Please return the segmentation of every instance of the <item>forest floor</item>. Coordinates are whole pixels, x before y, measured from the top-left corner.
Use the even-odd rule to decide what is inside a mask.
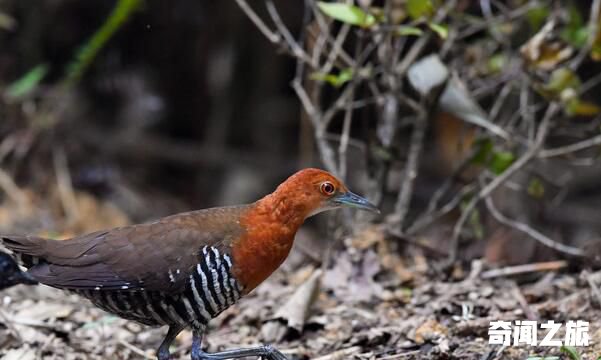
[[[488,345],[488,331],[491,321],[539,320],[539,324],[549,320],[564,323],[572,319],[589,321],[590,346],[575,348],[583,360],[596,359],[601,353],[601,317],[599,292],[595,284],[601,283],[601,273],[586,273],[536,272],[526,281],[507,275],[502,271],[483,269],[480,262],[474,262],[469,273],[457,274],[459,280],[445,281],[433,277],[425,258],[400,259],[396,255],[378,256],[378,237],[373,235],[349,241],[352,246],[338,253],[332,266],[326,272],[311,265],[294,266],[302,257],[297,246],[286,265],[264,284],[212,322],[204,343],[209,352],[270,342],[292,359],[479,359],[578,359],[573,355],[566,355],[557,347]],[[4,360],[53,359],[129,359],[154,358],[154,351],[165,334],[166,328],[150,328],[112,316],[92,306],[87,300],[43,286],[30,287],[18,286],[0,293],[3,305],[0,309],[0,354]],[[173,346],[174,359],[188,359],[192,333],[183,331]],[[564,325],[555,339],[564,339]],[[538,342],[545,335],[539,328]]]

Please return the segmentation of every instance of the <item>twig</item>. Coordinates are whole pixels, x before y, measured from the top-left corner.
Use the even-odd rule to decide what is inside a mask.
[[[285,40],[291,51],[293,55],[299,59],[301,59],[310,64],[314,67],[317,67],[317,64],[312,63],[313,60],[299,45],[283,22],[275,6],[271,0],[266,0],[265,4],[270,15],[276,27]]]
[[[438,210],[437,209],[439,202],[451,187],[453,184],[472,162],[474,157],[478,152],[478,148],[474,147],[469,155],[464,158],[461,163],[456,166],[452,173],[434,193],[430,198],[427,208],[413,223],[406,231],[409,235],[414,234],[456,207],[465,195],[473,191],[476,185],[468,185],[461,189],[455,197],[444,206]]]
[[[396,360],[415,355],[422,353],[422,350],[411,350],[413,351],[408,351],[401,353],[392,354],[376,358],[379,360]]]
[[[6,327],[15,337],[19,342],[23,342],[23,340],[18,331],[14,326],[14,322],[4,311],[0,309],[0,319],[2,322]]]
[[[563,253],[579,257],[583,257],[587,254],[582,249],[563,244],[553,240],[545,235],[534,229],[527,224],[507,217],[496,208],[491,197],[486,197],[485,202],[488,209],[496,220],[505,225],[513,228],[526,234],[546,246]]]
[[[301,83],[301,79],[298,74],[292,83],[292,86],[300,100],[304,110],[307,114],[309,119],[312,123],[314,129],[316,142],[320,155],[322,161],[326,169],[331,172],[336,172],[337,168],[333,149],[331,147],[327,142],[325,129],[324,131],[320,125],[321,115],[313,104]]]
[[[480,7],[484,16],[486,20],[489,24],[493,22],[495,18],[492,12],[492,8],[489,0],[480,0]],[[489,29],[490,33],[494,39],[498,42],[503,44],[507,42],[496,26],[491,26]]]
[[[136,354],[141,356],[145,359],[154,359],[154,357],[149,355],[147,351],[146,353],[145,351],[122,339],[117,341],[119,342],[118,343],[122,345]]]
[[[57,184],[60,200],[67,219],[68,223],[75,221],[79,216],[79,214],[77,202],[72,185],[71,176],[68,168],[66,156],[62,148],[60,148],[53,151],[53,158],[55,173],[57,180]]]
[[[332,68],[342,49],[342,46],[344,43],[350,30],[350,26],[348,24],[344,24],[340,30],[333,44],[333,48],[329,53],[325,64],[321,67],[320,72],[327,74],[330,72]]]
[[[541,150],[537,157],[541,158],[548,158],[565,155],[571,153],[577,152],[591,147],[601,145],[601,135],[597,135],[589,139],[568,145],[563,146],[552,149]]]
[[[281,38],[279,34],[270,30],[268,27],[256,13],[248,4],[245,0],[235,0],[238,5],[246,15],[269,41],[275,44],[281,44]]]
[[[568,262],[564,260],[559,260],[557,261],[541,262],[511,266],[500,268],[488,270],[481,273],[480,277],[483,279],[490,279],[494,278],[511,276],[534,272],[555,271],[559,270],[568,266]]]
[[[428,117],[424,110],[424,113],[417,117],[413,131],[411,135],[408,158],[405,168],[405,174],[401,184],[395,207],[395,215],[398,221],[400,229],[403,229],[404,220],[405,220],[413,193],[413,186],[418,174],[419,161],[423,146],[425,134],[427,129]]]
[[[537,312],[531,307],[526,299],[522,293],[520,289],[514,281],[512,281],[512,290],[511,292],[513,297],[517,300],[525,314],[528,320],[538,320],[539,316]]]
[[[458,242],[462,229],[478,202],[486,198],[496,189],[508,179],[532,160],[538,153],[543,144],[549,130],[551,119],[555,116],[559,109],[559,105],[553,102],[548,107],[539,127],[537,135],[534,144],[519,158],[502,173],[496,177],[487,185],[483,187],[477,195],[473,197],[471,201],[467,204],[462,213],[453,230],[449,262],[450,263],[455,262],[458,248]]]
[[[592,274],[587,271],[586,270],[583,274],[591,288],[591,291],[595,298],[598,305],[601,306],[601,291],[595,282],[593,278]]]
[[[424,250],[441,257],[445,257],[449,255],[446,251],[421,243],[416,239],[405,234],[404,234],[397,230],[391,227],[386,227],[386,231],[389,235],[395,239]]]
[[[419,38],[413,45],[403,59],[395,68],[395,73],[401,77],[405,75],[410,66],[414,63],[417,58],[422,52],[425,47],[429,42],[432,36],[432,32],[428,32],[420,36]],[[451,1],[446,1],[444,6],[438,11],[433,20],[433,22],[437,23],[441,22],[456,5],[457,0],[449,0]]]
[[[580,66],[591,50],[597,36],[597,33],[599,29],[599,17],[601,9],[601,0],[593,0],[591,5],[589,21],[587,27],[587,40],[584,46],[583,45],[578,53],[571,62],[569,66],[571,70],[577,70]]]
[[[358,67],[360,63],[361,51],[363,44],[363,40],[360,36],[355,48],[355,58],[360,61],[355,62],[355,66],[352,70],[354,75],[351,82],[348,86],[350,88],[349,101],[347,101],[346,106],[343,124],[341,139],[338,150],[339,160],[338,174],[342,180],[346,180],[347,168],[347,152],[350,134],[353,113],[352,105],[355,94],[355,90],[357,86],[358,78],[357,74],[359,70]]]
[[[343,360],[351,358],[351,356],[359,352],[363,349],[359,346],[354,346],[352,347],[351,347],[335,351],[333,353],[315,358],[314,360]]]
[[[27,202],[27,197],[24,193],[16,184],[11,177],[7,172],[0,168],[0,187],[11,200],[17,205],[19,209],[25,209]]]

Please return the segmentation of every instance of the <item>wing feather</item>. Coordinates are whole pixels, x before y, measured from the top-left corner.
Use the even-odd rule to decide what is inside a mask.
[[[165,292],[182,292],[189,276],[199,261],[199,251],[204,245],[216,246],[226,251],[232,240],[241,235],[243,230],[236,220],[245,209],[244,206],[202,210],[174,215],[151,223],[135,225],[97,232],[67,240],[58,241],[26,236],[1,236],[5,246],[16,253],[28,255],[39,259],[39,263],[30,268],[29,272],[36,280],[47,285],[64,289],[138,290],[143,289]]]

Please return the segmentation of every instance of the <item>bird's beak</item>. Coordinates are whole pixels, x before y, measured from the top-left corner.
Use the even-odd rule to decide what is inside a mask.
[[[366,199],[349,191],[341,193],[332,198],[331,201],[335,204],[339,206],[351,207],[376,213],[380,213],[380,211],[375,205],[371,203]]]

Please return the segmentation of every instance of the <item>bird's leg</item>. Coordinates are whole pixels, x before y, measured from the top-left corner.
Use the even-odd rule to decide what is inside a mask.
[[[286,356],[270,345],[266,345],[257,347],[249,348],[235,349],[214,353],[207,353],[201,350],[202,338],[202,333],[198,331],[193,331],[193,339],[191,353],[192,360],[222,360],[243,358],[249,356],[256,356],[268,360],[287,360]]]
[[[170,353],[169,348],[174,340],[178,334],[182,331],[183,327],[176,325],[171,325],[163,341],[158,349],[157,358],[159,360],[170,360]]]

